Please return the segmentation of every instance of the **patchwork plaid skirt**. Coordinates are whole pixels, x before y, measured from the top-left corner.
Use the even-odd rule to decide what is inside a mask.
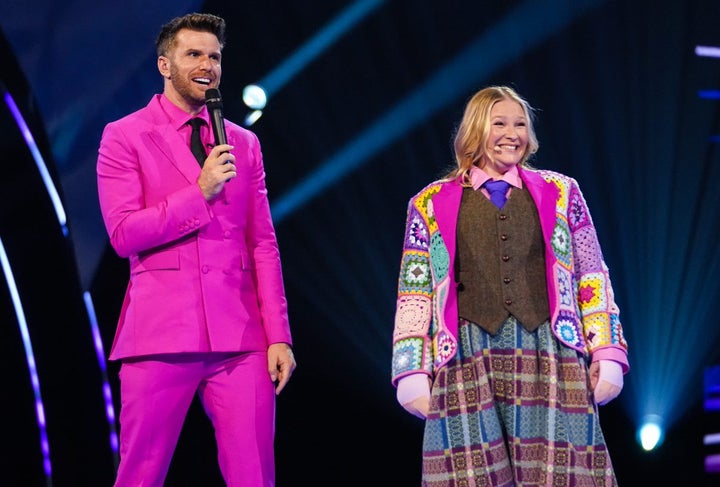
[[[494,337],[475,324],[461,320],[459,328],[459,350],[454,360],[439,370],[432,385],[432,400],[424,431],[422,486],[427,487],[616,487],[617,483],[590,391],[587,365],[580,353],[561,344],[553,334],[548,321],[530,334],[511,316]]]

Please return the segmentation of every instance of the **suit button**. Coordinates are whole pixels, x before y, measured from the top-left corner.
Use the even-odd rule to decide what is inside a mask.
[[[505,214],[501,214],[500,216],[499,214],[499,219],[502,221],[506,220],[508,218]]]
[[[460,281],[457,285],[457,291],[461,292],[464,291],[465,287],[463,283],[461,282]]]
[[[501,233],[500,238],[502,241],[506,241],[508,238],[507,234],[502,234]]]
[[[512,304],[512,300],[511,299],[507,299],[504,301],[505,305],[510,306]]]
[[[508,262],[510,259],[511,258],[507,255],[503,255],[502,257],[502,261],[504,262]]]
[[[511,279],[507,277],[506,277],[502,279],[505,284],[509,284],[511,281]]]
[[[207,274],[209,271],[209,267],[207,265],[203,265],[201,269],[201,271],[203,274]]]

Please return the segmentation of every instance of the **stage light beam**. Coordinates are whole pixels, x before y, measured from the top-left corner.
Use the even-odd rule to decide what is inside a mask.
[[[411,93],[384,114],[371,126],[365,129],[337,153],[321,164],[315,172],[307,176],[272,205],[273,219],[278,223],[290,214],[296,211],[335,182],[366,162],[377,153],[424,121],[459,96],[463,96],[480,81],[518,58],[601,3],[603,0],[585,0],[573,2],[571,6],[562,1],[542,3],[527,0],[500,19],[486,32]],[[496,42],[498,38],[514,40],[506,43],[499,49]],[[522,19],[534,19],[523,25]],[[277,83],[273,77],[268,77],[273,83]],[[482,64],[476,61],[483,58]]]
[[[343,11],[313,37],[256,84],[247,85],[243,91],[243,101],[252,110],[264,110],[268,98],[288,83],[293,77],[321,54],[341,36],[350,30],[360,21],[383,4],[385,0],[359,0]],[[245,126],[252,125],[262,113],[255,115],[251,114],[246,117]],[[261,100],[260,106],[253,106]]]
[[[659,415],[648,415],[641,426],[638,431],[638,440],[642,447],[646,451],[651,451],[660,446],[664,438],[663,422]]]

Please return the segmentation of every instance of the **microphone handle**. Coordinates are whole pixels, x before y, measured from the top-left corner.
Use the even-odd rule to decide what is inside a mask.
[[[224,124],[223,114],[221,109],[217,108],[210,110],[210,115],[212,128],[215,140],[215,145],[227,144],[227,139]]]

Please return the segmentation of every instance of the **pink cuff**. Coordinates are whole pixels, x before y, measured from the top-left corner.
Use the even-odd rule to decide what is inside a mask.
[[[430,397],[430,381],[428,375],[421,373],[415,373],[401,378],[398,382],[396,394],[398,402],[402,405],[410,402],[420,397]]]
[[[623,374],[627,374],[629,371],[629,364],[626,351],[624,349],[617,346],[607,346],[594,350],[592,353],[592,362],[597,362],[603,360],[613,360],[621,365]]]
[[[622,366],[620,363],[610,360],[599,360],[599,369],[598,384],[603,381],[618,387],[623,387],[623,375]]]

